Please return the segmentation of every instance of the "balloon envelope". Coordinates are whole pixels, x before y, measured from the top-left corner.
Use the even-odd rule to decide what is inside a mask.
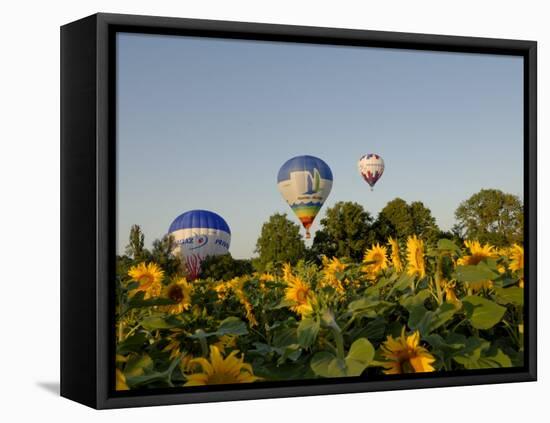
[[[358,163],[358,168],[360,173],[363,178],[370,186],[371,190],[383,174],[385,167],[384,161],[380,155],[372,153],[369,153],[361,157]]]
[[[173,236],[176,246],[173,252],[180,255],[186,264],[189,275],[192,279],[196,278],[200,272],[201,263],[206,257],[225,254],[228,252],[230,244],[231,234],[230,228],[224,219],[216,213],[205,210],[192,210],[182,214],[175,219],[170,226],[169,230],[169,234]]]
[[[328,196],[331,190],[333,181],[333,176],[330,168],[324,161],[316,157],[305,155],[292,158],[283,164],[278,173],[278,187],[280,192],[300,221],[306,230],[306,238],[310,237],[309,229],[318,213]]]

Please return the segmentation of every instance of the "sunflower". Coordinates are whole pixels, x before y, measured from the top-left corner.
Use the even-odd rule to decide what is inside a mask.
[[[385,374],[394,374],[413,373],[432,372],[436,370],[431,364],[436,361],[426,348],[419,345],[420,341],[420,333],[417,331],[407,337],[405,333],[405,327],[403,328],[401,336],[396,339],[389,335],[381,347],[381,354],[385,359],[383,365]]]
[[[201,368],[195,364],[192,363],[194,359],[193,354],[185,354],[181,359],[179,363],[179,366],[182,373],[188,373],[193,371],[196,367],[197,367]]]
[[[513,271],[519,271],[524,269],[524,248],[518,244],[514,244],[509,250],[508,254],[509,254],[510,263],[509,268]]]
[[[223,354],[225,354],[226,347],[227,348],[235,348],[236,346],[236,336],[232,335],[223,335],[219,338],[218,342],[214,343],[213,345],[217,347],[219,351]]]
[[[258,279],[259,282],[258,285],[261,290],[261,291],[266,291],[266,282],[273,282],[277,279],[276,278],[273,274],[269,273],[254,273],[254,277]]]
[[[168,352],[170,353],[169,357],[171,361],[180,355],[181,342],[178,338],[182,333],[178,330],[172,333],[165,338],[169,341],[167,345],[163,348],[162,352]]]
[[[214,291],[216,291],[218,298],[220,301],[224,301],[227,297],[231,289],[231,285],[227,282],[219,282],[213,287]]]
[[[510,270],[514,271],[521,272],[521,278],[520,276],[519,286],[523,288],[524,286],[524,279],[523,275],[524,263],[524,248],[518,244],[514,244],[509,250],[509,256],[510,262],[509,266]]]
[[[253,308],[244,291],[244,286],[245,278],[241,277],[235,277],[227,283],[231,288],[236,297],[239,301],[244,307],[246,312],[246,317],[251,327],[258,325],[258,323],[253,313]]]
[[[126,379],[123,373],[120,369],[116,368],[116,377],[115,375],[116,382],[116,390],[118,391],[129,390],[129,388],[127,384]]]
[[[290,264],[291,263],[285,263],[283,266],[283,278],[286,282],[287,281],[293,277],[292,268]]]
[[[238,351],[233,351],[224,359],[218,348],[212,345],[210,348],[210,358],[196,358],[189,361],[188,366],[191,367],[195,365],[199,366],[203,372],[186,375],[187,381],[184,386],[212,385],[221,384],[249,383],[261,379],[253,374],[253,370],[250,364],[244,362],[244,357],[237,358]]]
[[[290,308],[299,315],[304,316],[310,314],[313,310],[312,302],[313,300],[313,293],[308,284],[299,277],[292,275],[291,278],[286,280],[288,286],[285,290],[285,299],[294,304]]]
[[[494,247],[488,244],[481,245],[479,241],[471,241],[467,240],[463,243],[470,250],[470,255],[465,255],[457,260],[457,265],[476,265],[484,260],[497,257],[497,252]],[[493,282],[489,279],[484,281],[472,282],[466,282],[466,287],[474,291],[478,291],[482,289],[489,289],[493,287]]]
[[[259,275],[259,280],[265,282],[272,282],[276,279],[274,275],[270,273],[263,273]]]
[[[391,258],[392,264],[396,272],[401,272],[403,268],[403,267],[399,252],[399,246],[397,240],[391,237],[389,238],[388,239],[388,243],[391,247]]]
[[[380,271],[388,268],[387,249],[386,247],[381,246],[377,243],[377,244],[372,246],[371,249],[367,250],[364,255],[363,264],[362,271],[368,275],[369,279],[373,279]]]
[[[155,263],[148,263],[142,262],[135,266],[132,266],[128,272],[128,276],[130,276],[132,280],[139,283],[138,287],[129,291],[129,296],[133,297],[136,293],[141,291],[145,293],[144,299],[160,296],[162,286],[161,283],[165,272]]]
[[[415,235],[408,238],[407,241],[407,274],[411,276],[415,276],[416,275],[421,278],[426,276],[424,256],[424,242]]]
[[[457,265],[476,265],[485,259],[492,258],[496,257],[497,253],[494,249],[494,247],[488,244],[481,245],[478,241],[472,241],[466,240],[464,243],[469,250],[471,255],[465,255],[457,261]]]
[[[179,314],[189,309],[191,305],[191,300],[192,286],[187,282],[185,278],[179,278],[164,288],[163,292],[165,297],[170,299],[177,303],[171,305],[163,306],[163,310],[171,314]]]
[[[457,297],[455,288],[457,283],[444,280],[440,283],[443,288],[445,295],[445,301],[454,304],[460,303],[460,301]]]
[[[344,272],[347,266],[346,264],[342,262],[337,258],[328,259],[326,256],[322,256],[323,269],[322,273],[324,278],[320,281],[322,286],[332,286],[337,292],[342,293],[344,292],[344,288],[341,281],[338,279],[337,274]]]

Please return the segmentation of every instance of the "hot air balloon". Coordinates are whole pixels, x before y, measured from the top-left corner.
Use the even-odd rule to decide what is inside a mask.
[[[231,235],[230,228],[224,219],[216,213],[205,210],[192,210],[179,215],[172,223],[169,228],[169,234],[173,236],[176,246],[173,253],[178,254],[185,262],[191,279],[197,278],[201,269],[201,262],[208,256],[212,256],[226,254],[229,250]]]
[[[311,237],[309,230],[315,218],[328,196],[332,188],[333,176],[330,168],[324,161],[316,157],[304,155],[292,158],[285,162],[279,171],[277,180],[279,190],[284,198],[303,225],[306,230],[306,239]]]
[[[358,168],[360,173],[363,178],[370,186],[372,191],[374,186],[383,174],[385,166],[382,157],[377,154],[369,153],[361,157],[358,163]]]

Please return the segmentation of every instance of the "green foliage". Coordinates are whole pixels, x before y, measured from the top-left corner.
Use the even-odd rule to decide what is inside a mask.
[[[358,203],[350,202],[338,202],[332,207],[327,209],[325,217],[320,222],[322,229],[316,233],[313,244],[312,250],[319,255],[325,255],[328,257],[347,257],[353,260],[361,260],[365,250],[374,240],[374,235],[371,231],[372,216]]]
[[[144,235],[139,225],[133,224],[130,230],[129,238],[129,242],[126,248],[126,254],[135,260],[144,260],[147,254],[144,248]]]
[[[396,198],[388,203],[380,212],[374,224],[374,228],[376,232],[377,240],[384,244],[389,236],[397,239],[403,242],[408,236],[416,235],[431,244],[439,238],[440,231],[433,216],[429,208],[425,207],[422,202],[416,201],[409,204],[404,200],[400,198]]]
[[[260,236],[257,241],[256,246],[256,251],[260,256],[254,260],[255,267],[261,271],[268,269],[270,265],[281,265],[287,262],[293,264],[305,257],[306,248],[300,232],[300,227],[291,221],[284,214],[274,213],[262,227]]]
[[[299,380],[328,377],[381,377],[385,372],[452,371],[519,366],[523,364],[523,325],[524,274],[522,267],[512,266],[508,249],[495,249],[494,255],[483,258],[475,265],[456,265],[471,252],[453,237],[442,238],[440,234],[427,244],[422,258],[426,275],[408,274],[404,248],[400,252],[404,267],[397,269],[392,261],[375,273],[365,271],[362,249],[370,248],[374,235],[371,216],[355,203],[339,203],[329,210],[308,257],[298,227],[281,214],[273,215],[264,225],[257,247],[260,256],[255,265],[262,273],[254,273],[249,261],[233,259],[230,255],[209,258],[203,264],[203,274],[186,287],[186,294],[179,300],[171,299],[166,292],[170,272],[182,273],[172,260],[172,241],[168,238],[157,240],[150,252],[143,247],[143,237],[138,226],[133,228],[127,255],[117,257],[116,294],[116,352],[117,380],[121,378],[129,389],[182,386],[191,381],[189,374],[203,372],[193,358],[212,359],[212,351],[219,351],[222,357],[242,364],[242,372],[249,371],[266,381]],[[130,278],[127,270],[143,261],[160,264],[168,277],[157,280],[159,290],[144,292],[142,281]],[[421,207],[413,205],[414,212],[401,213],[398,228],[426,233],[430,219],[418,219]],[[341,260],[309,261],[303,258],[317,257],[322,253]],[[406,355],[412,352],[418,353],[415,366]],[[415,220],[428,224],[406,225]],[[287,261],[293,265],[281,267]]]
[[[455,272],[455,276],[458,281],[463,282],[480,282],[488,280],[493,280],[499,275],[493,271],[489,268],[485,262],[482,262],[477,265],[471,265],[457,266]]]
[[[183,262],[180,258],[172,253],[175,247],[174,238],[170,235],[166,235],[162,238],[154,241],[149,260],[157,263],[163,268],[167,276],[171,277],[177,273],[185,271]]]
[[[309,348],[315,341],[319,332],[320,328],[320,323],[318,319],[310,318],[304,318],[298,326],[297,331],[298,342],[301,346],[305,348]]]
[[[172,253],[175,247],[174,240],[171,235],[166,235],[160,239],[154,240],[152,244],[152,250],[150,251],[144,247],[144,235],[139,225],[132,225],[129,237],[129,242],[125,250],[127,255],[122,257],[117,261],[117,265],[124,265],[127,270],[133,263],[142,262],[155,262],[163,268],[167,277],[171,277],[177,274],[181,274],[185,273],[185,268],[181,259]]]
[[[459,310],[459,306],[451,303],[442,303],[436,310],[432,311],[427,309],[422,305],[418,305],[410,308],[408,326],[412,329],[418,330],[422,336],[427,336],[437,329],[451,320],[455,314]]]
[[[462,202],[454,213],[463,236],[470,239],[499,246],[504,246],[523,242],[523,230],[524,222],[523,205],[520,199],[515,195],[506,193],[496,189],[483,189]]]
[[[496,325],[502,318],[507,309],[490,300],[477,296],[468,296],[462,300],[466,313],[468,319],[474,328],[479,329],[489,329]]]
[[[214,256],[207,257],[201,264],[201,272],[200,277],[204,279],[211,278],[218,280],[227,280],[252,273],[253,271],[252,260],[236,259],[233,258],[230,253],[224,255]]]
[[[365,338],[360,338],[353,342],[347,355],[343,358],[339,358],[335,354],[328,352],[319,352],[314,355],[311,360],[311,368],[316,375],[324,377],[337,377],[360,376],[374,358],[375,350],[372,344]]]

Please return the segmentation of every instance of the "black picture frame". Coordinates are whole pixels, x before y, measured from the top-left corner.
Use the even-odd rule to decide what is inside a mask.
[[[537,46],[535,41],[525,41],[296,26],[142,16],[99,13],[68,24],[61,28],[61,395],[96,409],[298,396],[529,381],[537,380],[537,321],[536,316],[537,176],[537,80]],[[347,378],[299,383],[261,383],[248,386],[208,387],[194,390],[162,389],[145,392],[114,392],[113,290],[109,281],[115,267],[115,153],[115,34],[120,31],[142,33],[325,44],[457,52],[489,53],[520,56],[524,58],[524,194],[525,216],[525,297],[525,366],[520,368],[402,376],[369,381]]]

